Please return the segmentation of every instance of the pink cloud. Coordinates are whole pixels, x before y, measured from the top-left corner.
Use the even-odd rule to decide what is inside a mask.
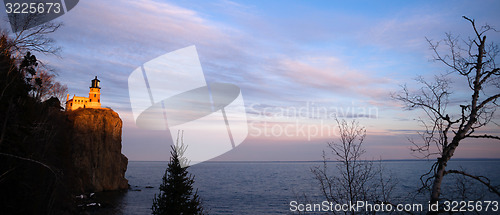
[[[363,95],[363,96],[380,98],[389,97],[389,90],[384,86],[380,86],[382,85],[395,82],[389,78],[372,76],[369,71],[360,71],[349,68],[347,65],[337,58],[329,56],[318,56],[316,57],[309,57],[299,60],[294,60],[287,58],[280,60],[278,64],[280,67],[280,74],[291,81],[302,85],[307,88],[329,90],[333,93],[342,93],[350,95]]]

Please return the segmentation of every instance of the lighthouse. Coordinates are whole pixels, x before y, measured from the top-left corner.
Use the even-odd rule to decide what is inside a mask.
[[[66,111],[73,110],[75,110],[79,108],[101,108],[100,95],[101,95],[100,90],[100,80],[95,75],[95,79],[91,80],[91,84],[89,92],[89,97],[83,97],[74,95],[72,99],[69,99],[69,93],[67,96],[66,107]]]

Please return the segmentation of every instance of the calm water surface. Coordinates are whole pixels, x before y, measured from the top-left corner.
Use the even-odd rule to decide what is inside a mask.
[[[195,186],[203,201],[204,208],[207,208],[210,214],[289,214],[289,202],[295,200],[303,200],[303,194],[319,203],[325,199],[320,196],[319,186],[310,171],[312,167],[322,165],[322,162],[205,162],[188,168],[189,172],[195,175]],[[154,194],[159,192],[158,188],[167,165],[167,162],[143,162],[131,161],[128,165],[126,176],[132,188],[127,192],[112,192],[99,194],[106,202],[107,208],[95,214],[151,214],[151,207]],[[382,164],[386,172],[399,180],[393,193],[401,201],[407,201],[408,196],[414,193],[420,184],[419,176],[427,171],[432,163],[428,161],[383,161]],[[500,172],[498,168],[500,164],[500,160],[464,160],[460,161],[453,161],[448,165],[448,169],[464,169],[473,174],[486,176],[492,179],[493,184],[500,184]],[[500,200],[499,198],[488,194],[487,198],[491,200]],[[427,196],[421,196],[423,205],[427,203]],[[335,163],[327,164],[334,169]]]

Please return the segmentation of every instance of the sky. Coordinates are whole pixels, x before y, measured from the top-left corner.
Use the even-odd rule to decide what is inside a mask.
[[[479,26],[486,23],[500,28],[500,2],[496,1],[255,1],[240,1],[218,0],[213,1],[117,0],[109,1],[85,0],[55,21],[64,23],[62,27],[51,36],[62,49],[58,56],[40,54],[36,56],[56,70],[58,81],[68,86],[70,94],[87,96],[91,78],[98,76],[101,81],[101,102],[104,107],[109,107],[118,112],[123,121],[122,152],[131,160],[168,160],[172,135],[167,131],[154,131],[138,128],[135,123],[129,98],[128,77],[136,68],[161,55],[190,46],[195,45],[207,83],[231,83],[241,88],[249,129],[248,137],[236,148],[213,159],[217,161],[284,161],[321,160],[322,151],[327,149],[327,142],[338,142],[335,118],[358,121],[366,130],[365,146],[367,159],[415,159],[422,155],[412,153],[409,138],[418,138],[416,133],[422,130],[417,121],[423,112],[403,110],[402,105],[391,98],[390,94],[399,91],[404,83],[416,89],[415,79],[418,75],[428,79],[438,74],[449,72],[447,68],[435,61],[426,38],[436,41],[442,40],[447,32],[465,39],[473,34],[470,25],[462,16],[474,18]],[[454,156],[461,158],[500,158],[500,143],[491,141],[475,140],[462,143]],[[453,106],[466,101],[469,95],[460,79],[453,79]],[[500,33],[490,33],[488,41],[500,42]],[[486,127],[485,132],[500,133],[497,125]]]

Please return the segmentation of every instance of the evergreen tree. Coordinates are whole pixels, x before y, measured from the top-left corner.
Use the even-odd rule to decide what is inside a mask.
[[[163,181],[160,187],[160,194],[154,196],[152,211],[154,215],[167,215],[165,214],[174,215],[181,214],[185,215],[198,214],[203,214],[203,209],[201,206],[201,201],[197,193],[197,190],[193,193],[194,176],[188,174],[187,170],[188,166],[182,167],[180,159],[182,159],[178,152],[178,148],[172,146],[171,156],[170,161],[163,177]]]

